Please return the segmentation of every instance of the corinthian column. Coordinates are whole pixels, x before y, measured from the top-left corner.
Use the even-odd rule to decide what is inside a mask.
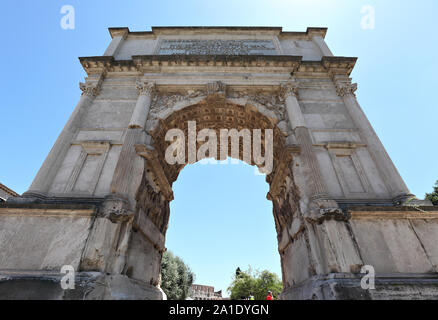
[[[110,189],[111,193],[119,195],[126,198],[129,192],[129,188],[132,182],[134,171],[134,164],[137,154],[134,145],[142,143],[142,139],[145,135],[144,130],[150,107],[155,85],[153,83],[142,81],[137,81],[136,84],[139,94],[131,119],[129,123],[125,138],[116,167]]]
[[[354,93],[357,88],[357,84],[352,84],[349,77],[341,75],[334,75],[334,81],[338,95],[342,98],[347,109],[356,127],[359,131],[361,136],[365,141],[369,150],[371,157],[373,157],[376,163],[376,165],[392,196],[396,200],[395,198],[402,200],[404,198],[412,196],[386,151],[383,145],[371,125],[359,104]]]
[[[94,98],[99,94],[103,76],[99,75],[100,76],[96,79],[89,78],[86,83],[80,83],[79,86],[82,91],[82,94],[80,99],[74,110],[55,143],[33,181],[28,191],[23,194],[23,196],[44,196],[48,193],[52,183],[58,171],[61,166],[66,154],[69,149],[75,134],[82,121],[84,115],[88,110],[91,105]]]
[[[137,81],[136,84],[139,94],[134,111],[129,124],[129,128],[140,128],[144,129],[145,124],[148,116],[151,102],[151,98],[155,87],[154,83],[143,81]]]
[[[291,129],[294,131],[297,142],[300,145],[301,149],[300,157],[302,158],[302,165],[304,166],[309,178],[308,182],[309,198],[324,207],[337,207],[336,202],[328,200],[328,194],[320,170],[313,148],[310,130],[306,126],[302,112],[297,98],[298,90],[298,83],[294,81],[290,81],[282,84],[281,86],[287,112]],[[325,203],[320,203],[322,199]]]

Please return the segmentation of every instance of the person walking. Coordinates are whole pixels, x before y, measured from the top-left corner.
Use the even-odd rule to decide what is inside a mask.
[[[268,296],[267,294],[266,300],[273,300],[273,298],[272,291],[268,291]]]
[[[248,300],[255,300],[255,298],[253,294],[252,293],[251,291],[248,298]]]

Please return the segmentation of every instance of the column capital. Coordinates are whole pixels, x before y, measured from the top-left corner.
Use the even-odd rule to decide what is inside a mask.
[[[289,81],[281,83],[280,86],[280,92],[283,97],[286,98],[289,96],[292,96],[297,97],[298,95],[298,90],[299,84],[297,81],[293,80],[294,81]]]
[[[96,97],[100,92],[101,86],[102,81],[100,80],[96,82],[87,82],[83,83],[81,82],[79,83],[79,87],[82,92],[82,95],[84,95],[88,96],[92,98]]]
[[[355,92],[357,89],[357,83],[351,83],[351,79],[350,78],[344,79],[336,79],[335,77],[334,81],[336,89],[338,96],[343,97],[349,94],[355,96]]]
[[[139,93],[139,95],[145,95],[152,96],[155,92],[155,84],[154,82],[150,82],[143,80],[137,80],[136,83],[136,87]]]

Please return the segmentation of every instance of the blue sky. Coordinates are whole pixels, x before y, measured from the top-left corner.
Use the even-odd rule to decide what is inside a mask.
[[[412,193],[420,197],[432,190],[432,186],[438,178],[436,121],[438,114],[435,97],[438,71],[438,43],[436,38],[438,5],[436,0],[403,1],[391,0],[367,1],[357,0],[331,1],[327,0],[213,1],[107,1],[52,0],[28,1],[2,1],[0,25],[3,31],[0,65],[2,72],[1,83],[0,128],[1,132],[0,181],[20,193],[26,191],[81,95],[77,85],[85,75],[76,57],[102,55],[111,40],[106,27],[128,26],[132,30],[150,30],[150,26],[185,25],[215,25],[282,26],[285,31],[305,31],[308,26],[329,27],[326,41],[335,55],[360,57],[351,77],[359,84],[357,94],[358,100]],[[251,167],[244,165],[215,166],[196,164],[184,169],[175,185],[175,199],[172,205],[167,247],[185,259],[197,275],[197,282],[225,289],[236,266],[243,268],[250,264],[255,268],[272,270],[280,274],[280,270],[271,205],[265,198],[267,187],[263,177],[254,175]],[[60,10],[63,5],[72,5],[75,9],[75,30],[63,30],[60,26],[61,15]],[[367,31],[361,28],[361,7],[371,4],[375,9],[375,28]]]

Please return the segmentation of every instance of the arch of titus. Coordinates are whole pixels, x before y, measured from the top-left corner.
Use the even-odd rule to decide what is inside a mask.
[[[267,197],[272,203],[284,284],[282,299],[349,299],[438,298],[438,210],[429,202],[416,199],[409,191],[358,103],[355,94],[356,86],[349,77],[357,58],[334,56],[325,42],[326,28],[308,28],[306,32],[286,32],[276,27],[155,27],[149,32],[132,32],[127,28],[109,28],[112,40],[102,56],[83,57],[79,60],[88,76],[80,86],[82,94],[76,107],[29,189],[21,196],[10,199],[0,207],[0,298],[77,299],[163,299],[160,283],[160,265],[170,213],[169,203],[173,198],[172,186],[184,164],[170,165],[164,158],[166,148],[165,133],[172,128],[187,130],[187,121],[196,121],[197,130],[204,128],[273,129],[273,170],[265,178],[270,187]],[[60,281],[65,274],[60,271],[65,264],[75,269],[75,289],[61,289]],[[366,264],[375,269],[375,289],[360,287]]]

